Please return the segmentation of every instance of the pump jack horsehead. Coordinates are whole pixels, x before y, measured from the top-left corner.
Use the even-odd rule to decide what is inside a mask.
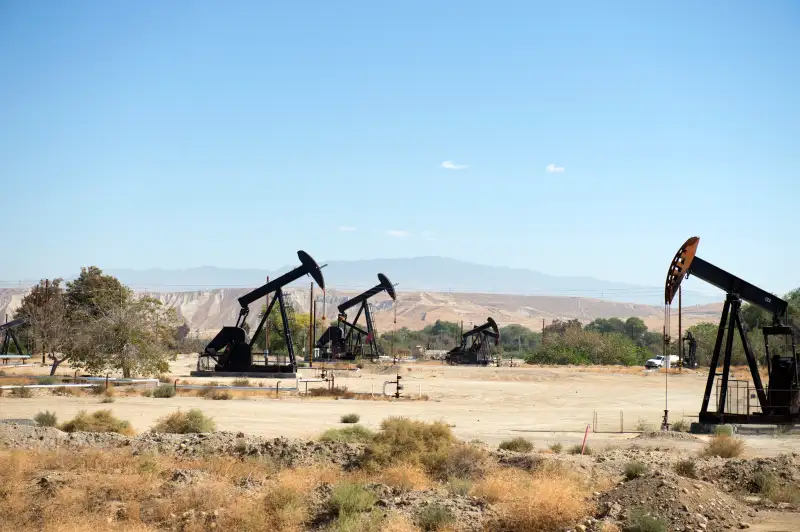
[[[793,329],[787,319],[788,305],[786,301],[755,286],[696,256],[699,238],[693,237],[684,243],[672,260],[665,283],[665,304],[669,305],[674,298],[683,279],[693,275],[726,292],[726,297],[717,333],[699,418],[701,424],[738,423],[743,424],[792,424],[800,421],[800,373]],[[765,362],[768,372],[767,388],[763,386],[756,359],[746,335],[740,312],[742,300],[771,313],[773,324],[761,327],[765,345]],[[733,347],[734,331],[738,331],[749,367],[753,383],[730,380],[730,369]],[[770,338],[783,338],[785,350],[781,353],[774,348],[770,354]],[[717,403],[708,411],[712,393],[717,397]],[[714,379],[720,376],[715,395],[713,389]],[[722,355],[722,373],[716,373]]]
[[[326,350],[330,358],[336,358],[342,360],[354,360],[358,358],[369,358],[375,361],[379,355],[373,318],[369,306],[368,300],[384,291],[388,294],[392,301],[396,301],[395,285],[392,284],[386,275],[378,273],[379,284],[353,298],[346,301],[338,306],[338,323],[330,327],[320,338],[316,345],[317,348]],[[352,321],[348,321],[346,311],[360,304],[357,314]],[[363,312],[366,323],[366,330],[358,326],[358,321]]]
[[[320,266],[305,252],[301,250],[297,252],[301,265],[237,299],[241,307],[235,326],[225,326],[207,346],[198,360],[198,372],[208,371],[213,362],[213,370],[218,372],[295,374],[297,367],[289,322],[290,317],[282,288],[305,275],[310,275],[320,288],[324,289],[325,285]],[[255,340],[263,328],[277,301],[284,328],[282,332],[287,351],[286,356],[278,357],[265,352],[262,363],[258,364],[253,361],[252,348]],[[249,305],[267,295],[275,293],[249,342],[243,325],[249,313]]]

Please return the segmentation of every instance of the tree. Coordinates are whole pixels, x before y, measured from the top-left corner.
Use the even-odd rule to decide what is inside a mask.
[[[567,321],[563,321],[559,319],[555,319],[552,323],[544,327],[543,334],[552,334],[564,335],[568,329],[582,329],[582,323],[577,319],[572,319]]]
[[[269,329],[269,353],[287,352],[286,342],[284,336],[283,321],[278,304],[277,302],[271,312],[263,328],[256,337],[253,346],[264,350],[266,338],[266,330]],[[292,343],[296,353],[307,350],[308,338],[311,318],[309,313],[304,313],[296,314],[287,308],[287,313],[290,318],[290,334],[292,339]],[[259,320],[262,319],[266,311],[267,305],[264,304],[259,315]]]
[[[44,356],[53,361],[50,375],[54,375],[57,368],[69,355],[71,351],[71,344],[76,333],[68,316],[64,293],[61,287],[62,279],[56,279],[51,282],[42,280],[32,288],[31,292],[24,297],[20,306],[15,313],[15,318],[23,318],[28,321],[24,326],[25,331],[29,338],[40,345]]]
[[[133,292],[113,276],[103,274],[102,270],[95,266],[81,268],[81,272],[78,278],[66,284],[66,304],[71,312],[81,312],[96,317],[122,306],[131,299]]]

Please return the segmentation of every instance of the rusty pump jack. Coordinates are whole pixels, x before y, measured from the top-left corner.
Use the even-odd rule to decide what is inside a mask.
[[[492,340],[496,347],[499,343],[500,335],[498,326],[494,319],[489,317],[483,325],[473,327],[472,329],[462,334],[461,344],[448,352],[445,359],[448,364],[467,364],[488,366],[492,361],[491,350],[490,344]],[[469,346],[466,345],[470,342]]]
[[[396,293],[395,288],[386,275],[378,273],[379,284],[353,298],[346,301],[338,306],[338,320],[336,325],[331,325],[328,329],[320,338],[315,347],[322,349],[326,349],[330,357],[345,360],[354,360],[358,358],[369,358],[373,360],[377,359],[379,355],[374,324],[368,301],[371,298],[384,291],[388,294],[392,301],[396,301]],[[360,304],[358,312],[352,322],[348,321],[346,311]],[[366,330],[356,325],[363,312],[366,323]]]
[[[310,255],[301,250],[297,252],[301,265],[237,299],[241,307],[235,326],[225,326],[207,346],[198,361],[198,370],[209,369],[201,366],[210,366],[209,360],[214,362],[214,371],[223,372],[234,372],[295,373],[297,367],[288,319],[287,306],[284,299],[283,287],[305,275],[310,275],[321,288],[325,287],[321,269]],[[283,324],[283,334],[288,354],[288,360],[281,361],[276,358],[275,363],[270,363],[269,355],[265,354],[264,364],[254,364],[252,354],[252,348],[255,340],[264,326],[277,301]],[[247,334],[243,327],[249,312],[249,305],[259,299],[273,292],[275,294],[265,311],[251,339],[247,341]]]
[[[669,269],[665,285],[665,304],[670,305],[684,278],[693,275],[726,292],[727,294],[720,321],[699,417],[700,424],[740,423],[745,424],[791,424],[800,421],[800,369],[795,347],[794,333],[787,319],[788,302],[747,282],[696,256],[699,237],[692,237],[683,244],[674,257]],[[738,331],[749,367],[761,412],[727,412],[731,358],[733,349],[734,330]],[[742,300],[772,313],[773,325],[762,327],[765,345],[765,360],[768,371],[768,383],[765,391],[759,372],[757,361],[751,348],[742,321],[740,311]],[[784,337],[790,345],[790,355],[770,354],[769,337]],[[721,377],[716,411],[708,411],[715,377]],[[716,373],[722,355],[722,373]],[[747,399],[749,405],[750,392],[748,388]]]

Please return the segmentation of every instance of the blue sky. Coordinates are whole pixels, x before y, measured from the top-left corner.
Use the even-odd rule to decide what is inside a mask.
[[[90,263],[106,268],[275,267],[296,262],[294,250],[303,248],[320,260],[439,255],[477,262],[660,286],[673,253],[688,236],[699,235],[701,257],[773,292],[800,286],[800,248],[797,244],[800,134],[800,4],[791,1],[619,2],[455,2],[189,2],[0,2],[0,173],[4,226],[0,281],[67,275]]]

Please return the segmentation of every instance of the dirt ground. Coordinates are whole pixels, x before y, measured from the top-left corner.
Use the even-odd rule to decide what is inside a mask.
[[[567,444],[580,442],[588,424],[597,430],[589,434],[589,442],[597,447],[613,444],[632,438],[642,422],[654,429],[659,426],[665,405],[665,383],[668,388],[670,421],[686,418],[690,422],[698,411],[706,376],[705,372],[670,374],[666,383],[664,373],[648,373],[639,368],[504,367],[500,368],[455,367],[426,363],[399,366],[406,397],[428,396],[428,400],[402,401],[382,401],[310,399],[284,394],[281,398],[249,397],[228,401],[215,401],[189,396],[160,399],[135,396],[117,398],[113,404],[101,404],[97,397],[59,397],[43,395],[28,399],[0,397],[0,418],[32,418],[38,411],[51,410],[62,420],[69,419],[82,409],[90,411],[110,407],[119,418],[129,420],[137,431],[146,431],[159,418],[175,410],[197,408],[214,417],[220,429],[256,435],[310,438],[338,424],[341,415],[354,412],[360,415],[362,424],[374,429],[388,416],[402,416],[422,420],[443,420],[453,427],[454,434],[466,440],[479,439],[492,446],[509,437],[522,435],[543,445],[556,442]],[[394,378],[398,368],[367,365],[362,371],[335,371],[335,384],[357,392],[382,393],[385,382]],[[746,436],[751,456],[771,456],[800,448],[800,443],[796,437],[778,438],[768,435]],[[213,380],[224,383],[233,379],[207,379],[188,377],[195,364],[194,356],[185,355],[172,364],[171,377],[186,383],[203,384]],[[702,444],[696,441],[674,441],[671,446],[690,449]],[[275,386],[277,381],[266,379],[250,379],[253,385]],[[318,369],[301,369],[302,378],[317,377]],[[283,380],[280,388],[295,387],[295,380]],[[309,383],[309,388],[320,387],[321,383]],[[620,433],[621,423],[626,433]]]

